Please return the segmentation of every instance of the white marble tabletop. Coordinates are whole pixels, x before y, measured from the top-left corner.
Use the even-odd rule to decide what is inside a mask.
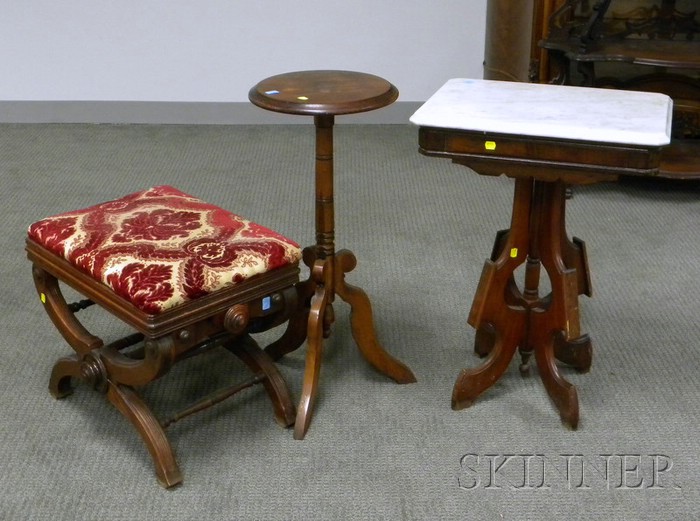
[[[555,85],[456,78],[450,80],[443,86],[414,113],[409,121],[420,126],[457,129],[574,140],[649,146],[661,146],[669,143],[672,117],[672,100],[664,94]]]

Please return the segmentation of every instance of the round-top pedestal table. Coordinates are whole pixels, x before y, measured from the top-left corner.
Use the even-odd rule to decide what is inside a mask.
[[[309,279],[299,283],[300,310],[290,321],[285,335],[266,349],[276,359],[297,348],[306,340],[308,345],[302,391],[295,425],[294,438],[301,439],[306,435],[312,417],[322,358],[323,339],[329,336],[334,317],[332,304],[336,294],[351,306],[351,326],[354,339],[360,351],[367,361],[379,371],[399,383],[411,383],[417,380],[408,367],[387,353],[376,338],[370,301],[364,291],[345,282],[345,274],[353,270],[357,262],[353,253],[347,249],[336,252],[334,230],[333,144],[334,116],[370,111],[390,105],[398,98],[398,89],[386,80],[371,74],[349,71],[320,70],[293,72],[274,76],[261,81],[250,90],[249,98],[252,103],[266,110],[288,114],[313,116],[316,130],[315,191],[315,214],[316,244],[304,249],[304,261],[310,269]]]

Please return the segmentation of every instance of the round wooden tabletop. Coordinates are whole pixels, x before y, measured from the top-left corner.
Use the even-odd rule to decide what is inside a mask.
[[[327,70],[317,70],[285,73],[262,80],[249,91],[249,98],[252,103],[267,110],[295,115],[337,115],[358,113],[374,110],[389,105],[395,101],[399,94],[397,88],[385,79],[371,74],[349,71]]]

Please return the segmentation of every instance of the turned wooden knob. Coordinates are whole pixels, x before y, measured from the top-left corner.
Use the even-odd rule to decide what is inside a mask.
[[[224,326],[226,330],[235,335],[242,333],[248,325],[249,317],[249,307],[245,304],[236,304],[227,311],[224,317]]]

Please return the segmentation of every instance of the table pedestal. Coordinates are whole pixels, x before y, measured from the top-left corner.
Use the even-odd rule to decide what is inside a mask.
[[[468,407],[483,392],[495,383],[507,368],[517,349],[522,356],[521,372],[526,373],[532,353],[546,389],[560,413],[563,422],[572,428],[577,428],[579,416],[576,388],[562,377],[556,363],[557,359],[583,372],[590,369],[592,352],[590,338],[580,332],[578,294],[591,295],[585,247],[581,240],[568,240],[565,228],[565,184],[561,181],[541,181],[530,178],[515,179],[515,188],[511,226],[509,230],[499,232],[491,259],[486,261],[469,316],[469,324],[476,328],[475,352],[488,358],[480,368],[461,370],[453,389],[452,402],[453,410]],[[552,290],[546,295],[540,296],[541,267],[545,268]],[[524,263],[524,283],[522,291],[515,282],[514,271]]]
[[[385,79],[369,74],[350,71],[321,71],[292,72],[267,78],[253,87],[249,93],[250,102],[264,109],[289,114],[313,116],[316,130],[315,200],[316,244],[304,250],[304,262],[310,269],[310,278],[298,284],[297,288],[300,304],[298,312],[291,318],[287,329],[281,338],[265,350],[275,359],[296,349],[307,340],[308,344],[301,400],[299,404],[294,433],[296,440],[304,437],[310,424],[317,392],[324,338],[329,336],[334,317],[333,304],[336,294],[350,304],[352,334],[363,356],[379,371],[400,383],[416,382],[415,377],[409,368],[388,354],[377,341],[373,323],[371,306],[367,295],[360,289],[345,283],[345,273],[352,271],[356,264],[355,256],[348,250],[335,251],[334,236],[333,165],[333,128],[335,115],[360,113],[381,108],[393,103],[398,96],[398,90]]]
[[[285,334],[276,342],[267,347],[266,351],[275,359],[296,349],[306,340],[308,344],[301,399],[298,407],[294,432],[295,439],[303,439],[310,425],[318,389],[318,383],[323,351],[323,339],[329,337],[334,317],[333,304],[336,294],[351,306],[350,320],[353,337],[364,358],[381,373],[402,384],[415,382],[416,378],[407,366],[392,356],[381,346],[376,337],[370,300],[364,291],[345,282],[345,274],[353,270],[357,262],[353,253],[348,250],[335,251],[333,165],[333,135],[334,115],[314,115],[316,134],[315,184],[316,234],[316,245],[304,249],[304,262],[310,269],[310,278],[300,283],[297,287],[301,305],[296,315],[291,318]]]
[[[503,375],[518,348],[522,356],[521,372],[527,372],[533,352],[540,375],[565,424],[576,429],[580,417],[576,389],[560,375],[557,360],[568,364],[580,371],[587,371],[591,364],[591,342],[580,330],[578,296],[592,294],[584,242],[567,238],[565,224],[565,186],[617,181],[621,175],[649,176],[658,174],[662,147],[670,142],[671,99],[660,94],[482,80],[455,78],[446,82],[410,119],[419,126],[420,153],[450,159],[482,175],[506,176],[516,180],[510,229],[498,233],[491,258],[486,261],[468,319],[476,331],[475,352],[487,358],[482,367],[460,371],[451,396],[454,410],[466,407]],[[550,290],[545,296],[540,281],[543,266],[549,279]],[[515,282],[516,270],[523,265],[524,281],[520,288]]]

